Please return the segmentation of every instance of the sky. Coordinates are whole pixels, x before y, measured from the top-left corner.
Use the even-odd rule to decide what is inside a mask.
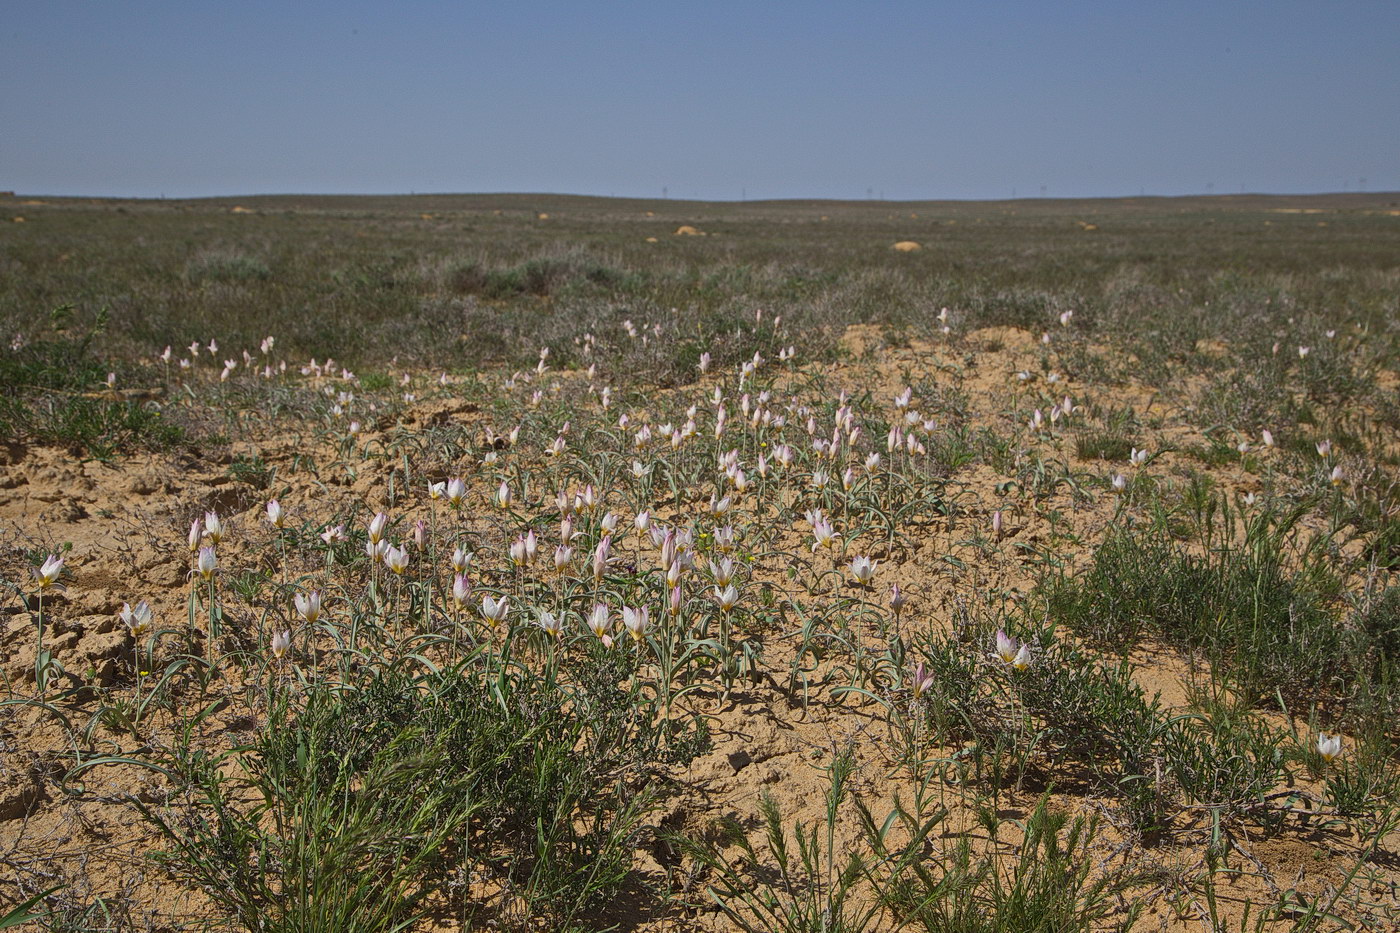
[[[1400,189],[1400,4],[1392,0],[1116,0],[783,2],[726,0],[418,2],[10,0],[0,21],[0,188],[25,194],[170,197],[288,193],[545,192],[719,200],[786,198],[974,199]]]

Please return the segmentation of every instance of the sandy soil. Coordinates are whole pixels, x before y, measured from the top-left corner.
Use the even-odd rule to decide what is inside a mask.
[[[151,855],[160,843],[134,812],[130,798],[164,804],[171,790],[161,774],[126,764],[96,766],[64,781],[73,756],[59,719],[107,754],[126,755],[169,740],[180,718],[162,714],[133,734],[94,716],[101,704],[133,697],[135,643],[116,617],[124,602],[147,598],[165,625],[184,627],[190,563],[185,534],[192,519],[211,509],[229,525],[220,556],[230,567],[265,560],[269,537],[261,516],[266,493],[230,476],[231,457],[257,455],[278,472],[281,506],[299,519],[392,506],[380,472],[293,472],[293,460],[308,450],[278,431],[209,454],[136,455],[116,463],[82,462],[63,450],[11,445],[0,448],[0,570],[16,581],[26,574],[22,550],[48,551],[70,541],[71,585],[45,600],[46,640],[64,666],[63,688],[86,687],[56,707],[17,702],[0,709],[0,874],[14,873],[30,891],[64,883],[67,904],[107,904],[106,929],[176,929],[205,917],[205,897],[174,884]],[[726,698],[696,701],[715,726],[714,749],[674,774],[679,787],[658,817],[665,826],[702,833],[722,814],[754,824],[761,792],[771,793],[792,820],[818,820],[823,809],[823,768],[847,742],[855,747],[860,768],[857,789],[879,813],[897,792],[909,799],[908,774],[883,706],[852,694],[837,704],[826,690],[814,689],[809,706],[785,689],[791,642],[772,640],[766,658],[771,674]],[[959,470],[948,479],[958,514],[921,534],[913,551],[868,551],[880,561],[868,598],[876,602],[896,582],[911,596],[905,619],[947,627],[974,593],[1024,597],[1035,582],[1034,550],[1048,547],[1074,566],[1083,566],[1117,507],[1108,494],[1081,502],[1065,493],[1036,505],[997,490],[1006,479],[983,465]],[[969,426],[1007,432],[1036,391],[1132,406],[1145,423],[1161,420],[1148,445],[1153,450],[1204,440],[1179,409],[1145,386],[1086,388],[1067,378],[1047,386],[1039,335],[1005,328],[976,332],[957,345],[892,346],[877,328],[856,327],[845,337],[848,361],[806,367],[805,377],[820,373],[831,391],[868,392],[883,407],[914,377],[966,395]],[[1098,854],[1105,865],[1129,861],[1144,869],[1142,930],[1206,929],[1203,903],[1182,894],[1181,881],[1199,863],[1210,828],[1199,811],[1184,812],[1166,843],[1145,847],[1122,835],[1113,800],[1056,792],[1053,806],[1105,818]],[[1360,840],[1324,826],[1295,821],[1273,836],[1235,835],[1237,875],[1221,878],[1225,916],[1238,919],[1245,899],[1272,901],[1284,890],[1319,892],[1351,866]],[[8,700],[34,696],[34,626],[24,602],[13,594],[0,610],[0,667]],[[1158,645],[1135,654],[1138,682],[1170,708],[1187,708],[1190,684],[1204,676],[1199,663]],[[728,930],[729,922],[711,908],[675,906],[660,913],[641,896],[619,906],[616,919],[626,930]],[[201,740],[217,748],[248,734],[255,726],[232,673],[222,687],[232,702],[203,725]],[[426,425],[444,420],[507,431],[473,404],[436,398],[408,405],[402,423]],[[695,881],[665,850],[649,844],[637,858],[641,878],[683,889],[697,905],[704,901]],[[1390,852],[1372,861],[1373,879],[1359,892],[1362,900],[1394,901],[1400,861]],[[1257,490],[1259,480],[1236,465],[1212,471],[1225,489]],[[394,513],[411,519],[429,514],[431,505],[418,489],[391,502]],[[1028,788],[1002,801],[1006,820],[1023,819],[1040,794]],[[1167,452],[1145,468],[1163,478],[1198,462]],[[968,813],[957,810],[944,838],[978,831]],[[1127,468],[1126,464],[1074,463],[1076,469],[1101,475]],[[1074,460],[1071,436],[1041,443]],[[990,514],[1002,507],[1006,519],[1000,539],[990,535]],[[490,490],[472,483],[472,508],[482,507]],[[756,579],[782,580],[777,566],[756,568]],[[854,845],[857,829],[847,821],[840,844]],[[365,444],[388,431],[381,425],[366,427]],[[1018,831],[1008,822],[1000,844],[1016,843]],[[796,542],[808,532],[794,526],[784,540]],[[956,806],[958,789],[944,788],[943,795]]]

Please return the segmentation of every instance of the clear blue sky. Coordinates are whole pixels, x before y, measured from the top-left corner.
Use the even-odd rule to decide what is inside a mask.
[[[23,193],[158,196],[304,192],[352,193],[533,191],[718,199],[806,197],[915,199],[1093,195],[1335,191],[1400,189],[1400,3],[1395,0],[1195,0],[884,2],[627,2],[315,2],[244,0],[10,0],[0,21],[0,187]]]

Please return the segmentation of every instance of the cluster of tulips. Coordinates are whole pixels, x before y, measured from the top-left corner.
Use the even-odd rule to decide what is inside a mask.
[[[516,400],[519,423],[503,430],[484,424],[485,452],[477,459],[478,477],[466,471],[424,483],[428,510],[444,505],[458,517],[453,540],[442,542],[434,519],[409,518],[402,539],[391,533],[398,525],[386,511],[376,511],[361,528],[371,579],[445,578],[439,605],[478,618],[488,631],[509,630],[520,619],[557,641],[574,630],[611,649],[624,636],[640,649],[661,624],[679,624],[701,598],[727,627],[745,601],[745,585],[765,568],[740,541],[783,515],[803,524],[756,535],[798,533],[814,558],[827,554],[859,593],[872,592],[882,561],[851,551],[867,528],[848,524],[855,493],[926,463],[940,421],[918,409],[913,388],[906,385],[882,410],[841,390],[829,403],[783,396],[762,351],[744,359],[730,378],[715,377],[710,353],[700,355],[699,371],[708,384],[701,397],[682,398],[673,417],[659,417],[644,407],[618,412],[619,394],[600,380],[596,362],[583,371],[595,415],[571,406],[551,423],[547,404],[560,397],[560,383],[546,384],[550,372],[546,348],[533,370],[515,372],[502,383],[506,396]],[[294,372],[322,384],[332,418],[349,418],[356,409],[375,410],[353,392],[354,374],[330,359],[292,367],[271,361],[271,336],[253,353],[225,360],[219,379],[226,382],[237,369],[269,378]],[[214,582],[226,521],[211,510],[190,525],[191,579],[207,587],[211,643],[219,634]],[[1084,407],[1058,389],[1061,376],[1049,374],[1059,400],[1033,410],[1028,425],[1037,435],[1080,416]],[[603,582],[623,562],[633,567],[649,543],[651,583],[603,599]],[[325,616],[320,589],[299,588],[282,617],[308,630]],[[546,601],[525,580],[591,580],[586,601]],[[989,654],[1016,672],[1033,665],[1033,648],[998,631]],[[607,491],[593,480],[570,486],[569,477],[588,476],[589,461],[603,455],[631,460]],[[144,600],[122,608],[121,621],[138,640],[154,631],[152,606]],[[272,629],[266,648],[279,663],[295,654],[293,626],[282,624]],[[525,426],[539,441],[543,467],[536,469],[515,461]],[[360,534],[338,521],[316,529],[326,548],[337,548]],[[277,533],[288,529],[289,514],[275,497],[263,505],[262,521]],[[668,475],[676,518],[663,522],[652,486]],[[553,530],[541,522],[539,486],[555,478]],[[57,584],[64,561],[54,556],[37,572],[41,591]],[[1335,485],[1344,477],[1329,441],[1316,445]],[[497,550],[480,542],[484,513],[495,513],[491,528],[505,532]],[[898,618],[910,597],[893,583],[882,603]],[[183,370],[202,356],[219,359],[213,339],[177,361]],[[927,672],[916,666],[908,678],[916,699],[929,687]],[[715,472],[685,472],[682,461],[695,462],[697,446]],[[1000,539],[1005,531],[1004,508],[989,510],[992,535]],[[448,555],[441,576],[422,564],[429,552]],[[1144,469],[1154,455],[1133,446],[1127,465]],[[1329,760],[1341,751],[1335,736],[1323,736],[1318,749]],[[626,322],[629,339],[652,339],[654,328]],[[689,521],[675,485],[679,474],[693,499]],[[1124,493],[1130,481],[1121,471],[1110,476],[1109,489]],[[797,352],[789,345],[775,352],[779,364],[791,364]],[[589,442],[577,441],[579,418],[590,424]],[[1263,449],[1275,447],[1274,435],[1264,429],[1259,442]],[[350,419],[346,438],[361,436],[361,422]],[[1014,374],[1022,385],[1034,382],[1030,372]],[[616,485],[629,477],[634,486],[629,494]],[[1060,315],[1061,326],[1071,326],[1073,311]],[[453,391],[445,375],[437,380],[443,392]],[[175,354],[168,347],[159,358],[170,363]]]

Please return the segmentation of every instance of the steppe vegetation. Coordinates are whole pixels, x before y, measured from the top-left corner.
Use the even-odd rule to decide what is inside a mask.
[[[1127,930],[1300,931],[1394,929],[1400,911],[1400,198],[1385,195],[1006,203],[702,203],[484,194],[387,198],[275,197],[181,202],[0,198],[0,928],[55,930],[445,931],[450,930],[1054,931]]]

